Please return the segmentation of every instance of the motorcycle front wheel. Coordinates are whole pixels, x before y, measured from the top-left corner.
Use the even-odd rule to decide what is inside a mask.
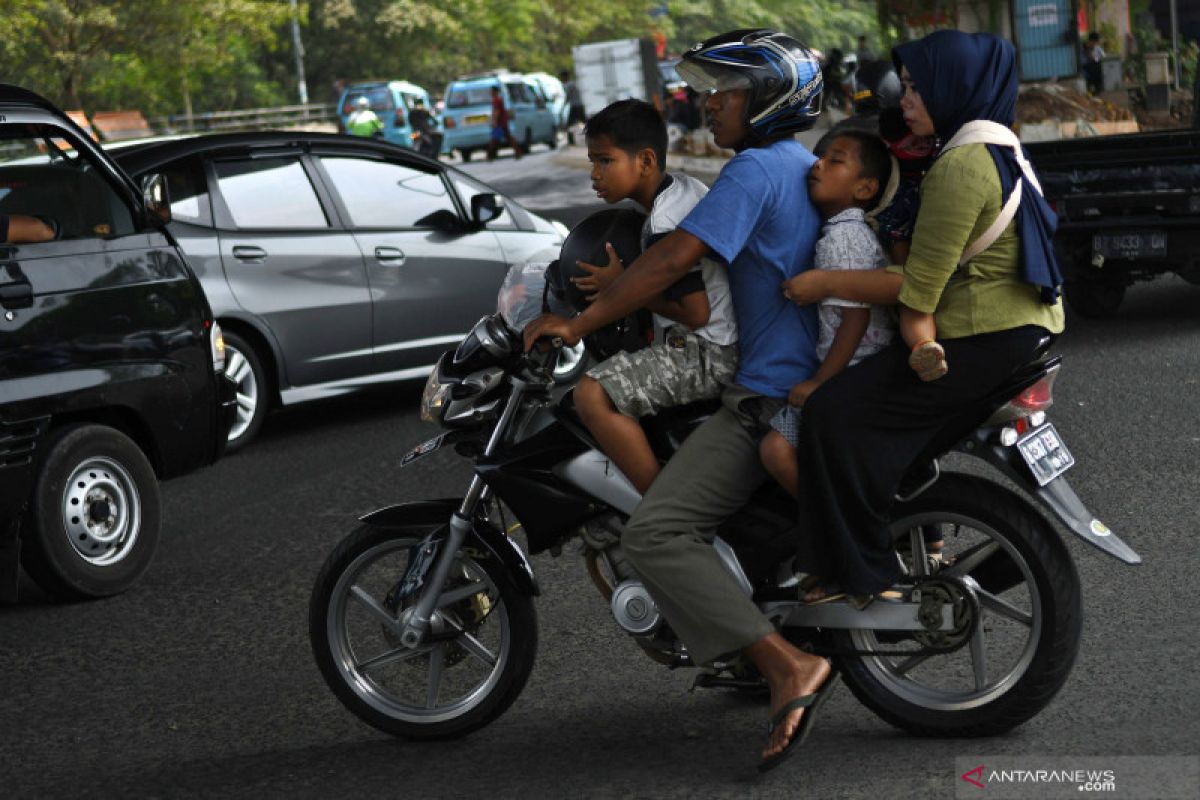
[[[857,698],[885,721],[915,734],[942,737],[994,736],[1020,725],[1042,710],[1066,682],[1081,639],[1082,613],[1078,575],[1064,542],[1026,499],[992,482],[964,475],[945,475],[933,487],[908,503],[897,503],[892,528],[905,569],[911,574],[954,577],[972,588],[978,601],[973,620],[964,619],[959,649],[940,655],[912,655],[920,642],[868,631],[841,631],[834,637],[840,649],[874,653],[840,658],[845,680]],[[926,543],[944,541],[940,562],[928,559]]]
[[[433,613],[429,635],[422,645],[411,649],[400,643],[400,633],[421,590],[402,597],[402,580],[423,539],[413,532],[362,525],[339,544],[319,572],[310,602],[309,629],[315,659],[329,688],[350,711],[375,728],[396,736],[419,739],[456,738],[483,727],[501,715],[519,696],[533,667],[537,644],[537,624],[532,598],[517,588],[499,561],[467,547],[455,555],[452,569]]]

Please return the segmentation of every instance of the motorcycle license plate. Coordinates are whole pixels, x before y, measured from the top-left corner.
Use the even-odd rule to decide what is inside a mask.
[[[401,467],[407,466],[414,461],[439,449],[449,432],[445,432],[433,438],[418,445],[404,455],[400,463]]]
[[[1047,423],[1032,431],[1017,442],[1016,446],[1041,487],[1045,485],[1074,465],[1075,461],[1051,423]]]

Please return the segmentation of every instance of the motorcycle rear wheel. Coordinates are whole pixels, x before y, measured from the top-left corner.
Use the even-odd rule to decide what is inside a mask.
[[[902,559],[912,574],[923,575],[925,530],[936,527],[944,538],[943,565],[937,573],[962,579],[974,587],[982,614],[967,644],[952,653],[920,657],[899,655],[899,651],[916,649],[916,641],[882,641],[871,631],[838,631],[834,637],[839,649],[895,650],[897,655],[842,656],[844,680],[858,699],[884,720],[913,734],[941,737],[977,737],[997,735],[1028,721],[1048,704],[1067,679],[1078,650],[1083,623],[1079,579],[1068,550],[1054,529],[1032,508],[1028,500],[992,482],[964,475],[946,475],[926,493],[895,508],[892,530],[898,541],[910,545]]]
[[[341,702],[361,720],[390,735],[418,739],[456,738],[483,727],[501,715],[519,696],[533,667],[537,646],[537,621],[531,597],[517,588],[499,561],[465,549],[458,553],[444,591],[455,596],[435,609],[431,629],[436,639],[411,650],[398,640],[405,614],[420,592],[401,600],[397,587],[422,538],[417,533],[363,525],[346,537],[327,559],[316,580],[310,604],[309,627],[314,657],[326,682]]]

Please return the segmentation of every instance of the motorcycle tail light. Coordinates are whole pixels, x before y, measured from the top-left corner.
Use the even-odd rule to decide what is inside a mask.
[[[1043,412],[1053,404],[1052,388],[1057,371],[1049,373],[1039,381],[1024,390],[1011,400],[1010,404],[1028,413]]]
[[[992,425],[999,425],[1016,422],[1017,433],[1022,433],[1044,422],[1045,412],[1053,403],[1052,389],[1059,367],[1055,365],[1040,380],[1022,390],[996,411],[985,424]]]

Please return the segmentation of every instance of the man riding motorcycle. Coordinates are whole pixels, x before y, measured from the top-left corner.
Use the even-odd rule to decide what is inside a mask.
[[[431,112],[425,108],[422,98],[413,98],[409,116],[410,124],[413,130],[414,149],[418,152],[431,158],[436,158],[441,149],[442,135],[437,129],[437,121]]]
[[[830,663],[790,645],[730,577],[711,545],[718,523],[741,507],[766,478],[756,450],[766,423],[785,402],[790,387],[811,377],[817,366],[812,310],[790,305],[778,290],[781,282],[810,268],[820,220],[808,199],[806,177],[815,157],[792,136],[812,127],[820,113],[822,82],[819,59],[800,42],[784,34],[762,29],[733,31],[697,44],[680,61],[678,72],[696,90],[710,93],[705,104],[716,143],[739,153],[723,168],[710,192],[678,227],[626,268],[624,274],[583,313],[569,320],[548,314],[525,328],[527,348],[541,336],[557,336],[572,345],[582,336],[637,309],[686,274],[700,258],[714,254],[729,264],[729,280],[740,331],[741,362],[735,382],[722,397],[722,408],[692,434],[660,474],[629,521],[623,541],[629,559],[697,664],[742,649],[764,676],[771,691],[772,731],[759,768],[775,767],[805,737],[817,707],[835,686]]]

